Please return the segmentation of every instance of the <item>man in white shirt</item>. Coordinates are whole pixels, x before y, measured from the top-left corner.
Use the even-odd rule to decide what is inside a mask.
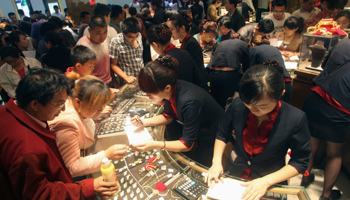
[[[298,18],[302,17],[304,20],[305,21],[313,17],[319,13],[320,11],[320,9],[316,7],[315,6],[318,1],[319,0],[303,0],[301,8],[297,10],[292,13],[292,16],[294,16]]]
[[[65,17],[63,13],[62,13],[58,10],[58,6],[56,4],[54,7],[55,12],[52,13],[51,16],[56,17],[57,17],[63,21]]]
[[[271,19],[274,23],[274,28],[275,28],[274,32],[280,32],[282,31],[284,27],[283,27],[285,20],[291,16],[290,14],[286,12],[287,4],[286,0],[275,0],[273,3],[273,13],[270,14],[264,17],[264,19]]]
[[[110,16],[110,9],[107,5],[101,4],[97,4],[94,10],[94,15],[97,16],[103,16],[107,23],[108,24],[109,24],[111,19]],[[116,30],[112,27],[108,25],[107,30],[108,32],[107,39],[106,39],[108,44],[110,43],[111,39],[117,35],[118,34]],[[84,31],[84,36],[89,34],[89,27],[86,27]]]

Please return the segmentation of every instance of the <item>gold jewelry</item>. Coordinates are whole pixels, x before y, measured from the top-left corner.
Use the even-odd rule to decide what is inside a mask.
[[[166,177],[165,172],[164,173],[160,175],[157,179],[152,179],[154,180],[150,179],[143,184],[142,186],[143,188],[146,187],[145,184],[147,182],[150,180],[153,180],[147,185],[151,186],[156,182],[158,182],[165,177]]]

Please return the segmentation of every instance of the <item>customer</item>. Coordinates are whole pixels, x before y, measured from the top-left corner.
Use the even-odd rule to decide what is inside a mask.
[[[22,58],[15,47],[7,46],[0,48],[1,56],[1,60],[5,62],[6,63],[2,65],[0,69],[0,86],[8,93],[9,97],[15,97],[15,91],[20,80],[24,78],[29,72],[29,69],[36,68],[42,68],[40,62],[33,58]]]
[[[350,39],[342,39],[335,47],[329,57],[328,61],[325,66],[323,71],[313,80],[315,86],[311,90],[311,92],[304,103],[303,108],[307,116],[311,137],[310,143],[312,154],[309,165],[308,171],[311,172],[314,162],[315,155],[322,141],[326,141],[326,151],[327,159],[324,172],[323,191],[320,200],[340,199],[342,193],[338,190],[332,190],[341,170],[343,150],[346,142],[349,138],[350,132],[350,107],[349,103],[350,93],[350,66],[348,48],[350,43]],[[314,181],[315,175],[311,173],[302,177],[301,185],[306,187]]]
[[[270,19],[263,19],[256,25],[248,25],[241,28],[238,32],[240,38],[248,43],[250,43],[250,42],[255,35],[267,36],[271,35],[269,34],[274,31],[274,24],[272,20]]]
[[[85,28],[88,27],[89,21],[90,21],[90,17],[91,17],[89,12],[86,11],[82,11],[80,14],[80,18],[81,22],[79,26],[78,35],[78,39],[80,39],[83,35]]]
[[[342,29],[346,29],[350,28],[350,13],[347,9],[346,11],[342,11],[337,14],[334,19],[340,27]]]
[[[197,65],[198,69],[198,73],[200,73],[203,78],[203,82],[200,87],[207,89],[207,85],[208,75],[205,69],[204,68],[204,63],[202,49],[197,41],[191,35],[190,37],[189,30],[190,28],[188,24],[184,18],[180,15],[174,15],[170,17],[170,18],[167,22],[168,27],[169,27],[172,32],[172,37],[174,40],[178,40],[178,38],[181,42],[181,46],[180,48],[187,51],[191,56]]]
[[[208,7],[207,15],[207,19],[210,20],[212,20],[216,22],[219,18],[218,14],[217,13],[217,8],[221,6],[222,5],[222,1],[220,0],[214,0],[210,3],[212,4]]]
[[[332,0],[320,0],[322,9],[319,13],[310,19],[309,18],[306,22],[306,27],[315,26],[319,21],[323,19],[327,19],[331,18],[334,19],[336,15],[340,12],[341,12],[341,9],[338,8],[338,1]]]
[[[200,28],[200,33],[197,34],[193,36],[198,42],[200,44],[201,48],[205,48],[209,46],[211,48],[213,48],[216,43],[217,31],[217,25],[214,21],[210,21],[202,20],[202,21],[199,28]]]
[[[151,0],[151,7],[154,12],[153,20],[153,24],[156,25],[160,24],[166,21],[165,15],[165,11],[164,10],[161,6],[162,4],[162,0]]]
[[[77,43],[77,45],[82,45],[87,47],[91,49],[96,55],[95,68],[91,74],[97,77],[104,81],[104,83],[108,84],[112,82],[110,67],[110,62],[108,50],[107,31],[108,26],[106,21],[103,17],[99,16],[95,16],[90,19],[89,27],[87,28],[90,33],[80,39]]]
[[[21,31],[12,31],[6,39],[5,37],[5,40],[7,44],[12,46],[16,48],[17,49],[19,54],[23,57],[25,57],[25,54],[24,56],[23,51],[27,51],[29,47],[30,44],[28,39],[25,33]]]
[[[303,0],[301,8],[297,10],[292,13],[292,16],[294,16],[298,18],[302,17],[304,20],[305,21],[311,18],[312,18],[320,12],[320,9],[316,7],[316,2],[317,4],[318,0]]]
[[[237,35],[236,35],[234,30],[231,27],[232,22],[232,18],[229,16],[223,16],[219,18],[217,22],[218,26],[218,33],[217,40],[217,44],[223,41],[230,39],[234,39]]]
[[[122,7],[118,5],[113,5],[111,9],[111,13],[110,17],[111,19],[109,25],[115,29],[117,33],[121,33],[120,23],[124,20],[124,15]]]
[[[82,77],[87,75],[91,75],[94,69],[95,62],[96,58],[96,54],[92,50],[85,46],[80,45],[76,45],[71,51],[70,57],[71,61],[72,64],[73,62],[73,67],[70,67],[66,69],[65,75],[70,79],[74,81]]]
[[[66,72],[66,69],[71,66],[70,51],[70,50],[66,48],[63,44],[63,38],[57,33],[53,31],[49,31],[44,35],[43,39],[45,42],[46,47],[49,49],[48,53],[42,56],[42,61],[47,67],[60,70],[62,73]]]
[[[285,90],[286,90],[282,99],[284,101],[288,103],[290,99],[292,90],[292,88],[291,84],[292,80],[289,73],[286,70],[283,58],[279,50],[273,46],[269,45],[270,43],[268,39],[264,36],[256,35],[258,36],[254,36],[251,42],[251,47],[249,51],[249,65],[250,67],[254,65],[261,64],[262,64],[267,61],[275,61],[282,67],[283,71],[283,75],[285,83]]]
[[[93,76],[89,75],[78,79],[78,81],[75,85],[71,95],[65,104],[65,110],[57,117],[53,120],[49,122],[49,126],[52,131],[55,132],[57,146],[64,162],[72,177],[76,177],[86,175],[97,172],[100,170],[102,159],[107,158],[111,160],[121,160],[126,152],[126,145],[114,145],[105,150],[92,155],[81,157],[80,152],[85,150],[94,144],[95,126],[94,119],[98,118],[105,106],[109,103],[113,96],[108,87],[103,81]]]
[[[232,22],[230,27],[227,28],[233,29],[236,32],[245,25],[245,19],[241,13],[237,10],[237,6],[238,2],[237,0],[226,0],[225,7],[228,13],[226,15],[231,17],[231,22]]]
[[[226,100],[234,95],[234,93],[239,91],[239,83],[243,74],[243,71],[247,70],[249,66],[249,45],[245,42],[238,39],[231,40],[227,40],[219,43],[214,50],[208,66],[210,68],[209,79],[211,91],[211,94],[218,104],[223,108],[225,108]]]
[[[0,156],[1,160],[0,187],[2,198],[8,199],[96,199],[96,195],[107,199],[119,189],[117,182],[104,182],[102,177],[94,179],[89,179],[74,183],[64,163],[56,145],[54,132],[50,131],[47,125],[47,121],[52,120],[64,110],[67,97],[70,92],[70,86],[66,78],[58,73],[47,69],[35,69],[20,81],[16,93],[16,100],[12,99],[4,106],[0,107],[0,128],[2,132],[0,136]]]
[[[286,12],[287,6],[287,1],[285,0],[274,0],[273,3],[273,13],[270,14],[264,17],[264,19],[271,19],[274,23],[274,31],[276,32],[280,32],[283,30],[285,21],[291,16],[290,14]],[[273,34],[272,36],[274,36]]]
[[[52,17],[58,17],[62,22],[64,20],[65,16],[62,12],[59,11],[59,7],[56,5],[53,7],[54,9],[56,11],[51,14]]]
[[[120,79],[120,85],[124,85],[126,83],[131,83],[135,81],[142,67],[144,67],[142,53],[143,49],[142,42],[142,37],[140,33],[141,29],[141,26],[139,22],[136,18],[131,17],[122,21],[121,26],[122,32],[112,39],[111,43],[109,45],[109,55],[111,59],[111,67]]]
[[[264,195],[269,187],[277,183],[286,184],[288,179],[302,173],[306,170],[311,153],[309,145],[310,135],[305,114],[298,109],[280,100],[284,92],[284,82],[281,73],[282,69],[277,69],[271,66],[263,65],[256,65],[247,70],[241,79],[239,91],[240,97],[233,100],[222,120],[217,133],[214,150],[214,155],[211,167],[206,175],[205,179],[209,186],[213,187],[220,179],[223,183],[223,177],[219,178],[219,175],[223,173],[222,158],[227,142],[231,141],[234,145],[233,150],[226,164],[225,171],[230,171],[230,175],[250,180],[240,184],[247,188],[240,198],[245,200],[252,199],[259,199]],[[287,165],[285,159],[288,149],[291,149],[291,158]],[[231,136],[234,135],[235,139]]]
[[[208,92],[193,84],[182,80],[177,80],[177,76],[175,71],[178,66],[178,61],[167,55],[161,56],[155,61],[150,62],[141,70],[138,78],[140,89],[154,102],[158,104],[163,104],[165,108],[163,114],[149,119],[141,119],[137,116],[131,119],[132,124],[136,126],[152,126],[165,125],[170,123],[174,120],[179,120],[183,125],[183,131],[174,137],[173,141],[155,141],[138,144],[132,144],[134,150],[139,151],[147,151],[156,148],[161,148],[169,151],[180,152],[186,152],[195,147],[195,153],[194,160],[206,166],[210,165],[212,158],[214,140],[221,117],[223,113],[223,109],[218,105]],[[140,124],[140,119],[143,123]]]
[[[291,16],[285,21],[284,26],[284,30],[281,32],[276,33],[276,37],[278,41],[282,41],[281,45],[278,47],[280,50],[284,50],[294,52],[300,52],[301,48],[302,40],[303,37],[302,34],[304,27],[303,18],[297,18],[293,16]]]

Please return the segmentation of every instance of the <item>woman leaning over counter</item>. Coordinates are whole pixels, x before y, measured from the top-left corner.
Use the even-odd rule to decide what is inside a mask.
[[[141,119],[137,116],[131,119],[132,124],[139,127],[143,125],[148,126],[166,125],[176,120],[183,125],[182,136],[173,141],[155,141],[134,145],[134,150],[141,151],[146,151],[155,148],[160,148],[176,152],[189,152],[192,148],[196,148],[194,160],[209,167],[211,162],[213,153],[214,143],[218,126],[224,111],[205,90],[191,83],[181,80],[177,80],[177,76],[175,70],[179,64],[175,59],[167,55],[165,56],[160,56],[156,61],[150,62],[140,71],[138,79],[140,88],[153,102],[164,105],[164,111],[162,115],[147,119]]]
[[[243,194],[241,199],[260,199],[269,187],[278,183],[286,184],[286,180],[306,170],[311,153],[309,145],[310,135],[305,114],[298,109],[280,100],[284,92],[284,82],[280,71],[271,66],[265,65],[256,65],[247,70],[243,76],[240,83],[240,97],[235,99],[227,110],[219,127],[215,143],[213,160],[212,165],[206,176],[206,180],[211,187],[219,181],[218,176],[223,173],[222,156],[227,142],[233,141],[234,145],[233,152],[227,162],[225,170],[231,172],[232,175],[252,181],[241,184],[247,188]],[[288,149],[291,149],[291,158],[286,166],[285,159]],[[235,134],[235,140],[231,135]]]
[[[79,79],[74,88],[72,94],[68,99],[65,105],[66,109],[58,116],[54,120],[49,122],[50,129],[56,133],[56,143],[65,164],[73,177],[81,176],[96,172],[100,170],[101,163],[103,158],[107,158],[113,160],[118,160],[122,158],[126,152],[126,145],[114,145],[105,150],[89,156],[81,157],[81,151],[85,150],[89,147],[94,144],[95,124],[93,120],[99,116],[104,108],[110,101],[112,99],[112,95],[107,85],[101,80],[96,77],[88,75]]]

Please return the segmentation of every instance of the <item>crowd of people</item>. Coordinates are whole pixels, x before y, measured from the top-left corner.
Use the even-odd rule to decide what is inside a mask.
[[[5,198],[34,199],[48,198],[55,199],[94,199],[96,195],[103,197],[110,196],[120,189],[115,182],[107,183],[100,178],[88,179],[86,175],[99,171],[102,159],[120,160],[127,151],[127,145],[114,145],[93,155],[83,156],[81,152],[94,144],[95,124],[94,120],[102,114],[111,112],[111,108],[107,106],[117,88],[129,83],[138,82],[139,87],[153,101],[164,106],[163,114],[148,119],[132,118],[131,123],[137,127],[166,125],[165,140],[131,145],[134,150],[141,151],[157,148],[181,152],[210,169],[205,178],[210,186],[219,181],[219,175],[223,173],[222,156],[227,144],[232,142],[235,153],[229,157],[225,168],[235,176],[251,180],[243,185],[247,187],[242,199],[254,199],[262,197],[270,186],[279,183],[286,184],[286,180],[298,174],[303,174],[301,185],[306,187],[314,181],[314,176],[311,172],[321,142],[327,142],[324,187],[320,200],[341,198],[340,190],[332,190],[340,171],[342,150],[350,134],[350,84],[349,51],[344,50],[350,43],[350,39],[343,39],[333,48],[323,63],[323,72],[315,78],[312,91],[306,100],[302,111],[288,104],[292,95],[292,79],[285,66],[282,52],[300,52],[303,34],[308,26],[314,26],[321,18],[333,18],[344,30],[350,27],[350,11],[342,11],[343,3],[332,0],[303,0],[301,8],[289,15],[286,0],[260,1],[255,9],[250,0],[214,0],[209,3],[205,0],[181,1],[152,0],[143,4],[136,0],[125,6],[96,4],[92,13],[85,11],[80,12],[80,25],[75,25],[67,10],[62,13],[56,5],[54,13],[31,12],[29,18],[19,9],[20,20],[15,13],[8,13],[9,19],[2,17],[0,27],[0,81],[1,99],[7,103],[0,108],[0,153],[1,157],[0,190]],[[246,25],[250,13],[257,11],[257,24]],[[210,60],[205,68],[203,51],[212,51]],[[218,8],[224,4],[227,14],[219,17]],[[270,37],[281,42],[274,46],[270,45]],[[260,14],[267,11],[272,11],[260,21]],[[285,156],[289,150],[291,159],[286,165]]]

